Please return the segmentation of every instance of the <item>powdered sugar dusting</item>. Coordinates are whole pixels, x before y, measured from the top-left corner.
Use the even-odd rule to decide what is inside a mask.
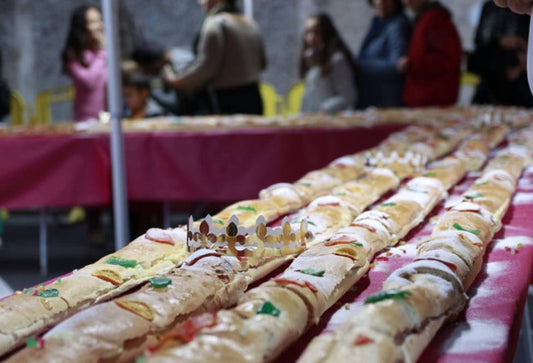
[[[374,265],[375,263],[373,270],[375,272],[390,272],[390,265],[381,261],[377,261],[378,260],[374,261]]]
[[[493,261],[495,262],[490,262],[486,264],[485,269],[488,276],[494,276],[500,274],[509,268],[510,263],[505,261]]]
[[[532,164],[525,169],[525,174],[533,174],[533,164]]]
[[[471,353],[501,349],[507,340],[507,327],[503,324],[493,321],[471,321],[460,323],[456,326],[451,336],[444,343],[443,351],[447,353],[463,354],[467,353]]]
[[[345,304],[345,306],[338,309],[333,315],[328,323],[328,328],[332,327],[332,331],[333,330],[342,325],[346,323],[347,321],[358,313],[364,305],[363,301],[359,302],[354,302],[349,304],[347,309]]]
[[[411,241],[411,243],[390,248],[388,252],[390,252],[394,258],[395,257],[414,258],[416,255],[416,251],[417,253],[416,247],[417,243],[412,243]]]
[[[446,199],[444,206],[446,208],[450,208],[458,203],[462,200],[462,196],[458,195],[454,195]]]
[[[533,193],[522,192],[518,192],[513,199],[513,204],[529,204],[533,203]]]
[[[499,291],[496,287],[486,286],[486,284],[481,284],[475,291],[469,302],[469,308],[485,306],[487,305],[483,301],[485,298],[490,297],[494,295]]]
[[[526,236],[513,236],[511,237],[507,237],[503,239],[497,239],[493,240],[494,249],[501,250],[508,248],[515,248],[513,249],[519,248],[523,246],[529,245],[533,245],[533,238]]]
[[[533,180],[529,178],[521,178],[518,183],[518,186],[520,189],[533,190]]]

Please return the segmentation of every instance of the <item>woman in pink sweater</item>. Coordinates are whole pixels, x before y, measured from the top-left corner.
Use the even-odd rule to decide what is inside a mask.
[[[98,118],[99,112],[106,110],[106,90],[108,73],[105,46],[105,39],[101,12],[93,6],[81,6],[74,11],[71,18],[71,24],[66,44],[62,53],[63,70],[72,78],[75,91],[74,110],[74,120],[81,121]]]

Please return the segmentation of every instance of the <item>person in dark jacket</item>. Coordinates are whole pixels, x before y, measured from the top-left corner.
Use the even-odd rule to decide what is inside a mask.
[[[366,35],[359,53],[358,62],[359,71],[358,80],[360,96],[358,108],[365,108],[370,106],[383,107],[398,107],[402,105],[402,96],[404,76],[399,70],[397,66],[399,59],[407,54],[411,27],[410,21],[404,13],[401,0],[368,0],[369,4],[373,6],[376,14]]]
[[[413,32],[407,56],[399,60],[398,66],[406,75],[403,97],[404,103],[410,107],[435,106],[443,106],[455,104],[458,96],[460,81],[462,51],[460,39],[456,28],[452,21],[450,12],[439,3],[427,0],[403,0],[404,3],[416,16]]]
[[[10,111],[11,93],[7,81],[4,80],[3,74],[2,52],[0,48],[0,122],[2,122],[5,116],[9,115]]]
[[[490,0],[483,6],[475,38],[475,49],[468,62],[468,69],[481,77],[481,81],[477,88],[473,103],[480,104],[514,105],[518,106],[533,107],[533,97],[530,92],[527,80],[526,67],[527,42],[529,26],[529,16],[516,14],[507,9],[498,7]]]

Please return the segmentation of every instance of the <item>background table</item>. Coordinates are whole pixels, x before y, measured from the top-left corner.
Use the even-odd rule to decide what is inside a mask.
[[[257,197],[259,190],[277,182],[292,182],[311,170],[322,168],[335,158],[374,146],[394,131],[401,129],[403,125],[384,125],[375,127],[339,128],[317,128],[284,129],[264,128],[235,130],[181,131],[130,133],[125,134],[128,199],[132,201],[231,201]],[[109,138],[107,134],[67,134],[52,136],[0,136],[0,154],[3,160],[0,169],[0,208],[18,209],[64,207],[84,205],[109,204],[111,199]]]

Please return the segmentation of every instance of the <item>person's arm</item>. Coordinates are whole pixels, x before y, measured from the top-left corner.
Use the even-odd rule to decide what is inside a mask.
[[[348,62],[342,54],[334,54],[332,61],[332,66],[331,73],[329,76],[333,85],[336,95],[327,99],[322,102],[321,111],[334,112],[353,109],[357,99],[357,92],[355,86],[355,82],[354,75],[350,67]]]
[[[93,59],[90,60],[87,67],[85,67],[77,61],[69,61],[67,65],[67,70],[71,77],[84,85],[88,89],[93,89],[101,84],[101,80],[107,78],[107,65],[106,54],[104,50],[98,50]]]
[[[410,27],[408,21],[395,21],[387,30],[387,42],[390,47],[390,54],[388,58],[363,58],[359,59],[359,70],[367,76],[377,80],[386,80],[395,79],[400,76],[397,66],[398,60],[407,53],[410,31]]]
[[[424,29],[424,43],[412,51],[408,60],[408,67],[411,74],[423,77],[441,74],[443,70],[449,70],[456,67],[460,64],[462,53],[460,40],[454,25],[449,18],[445,16],[441,16],[436,19]]]
[[[187,68],[183,74],[173,75],[166,74],[164,77],[168,84],[179,89],[192,89],[199,88],[205,85],[210,79],[214,77],[219,68],[223,53],[224,45],[223,25],[220,20],[216,19],[208,20],[200,37],[197,56],[191,65]]]
[[[533,7],[533,0],[494,0],[495,4],[501,7],[508,7],[514,12],[520,14],[531,14],[531,11]]]

